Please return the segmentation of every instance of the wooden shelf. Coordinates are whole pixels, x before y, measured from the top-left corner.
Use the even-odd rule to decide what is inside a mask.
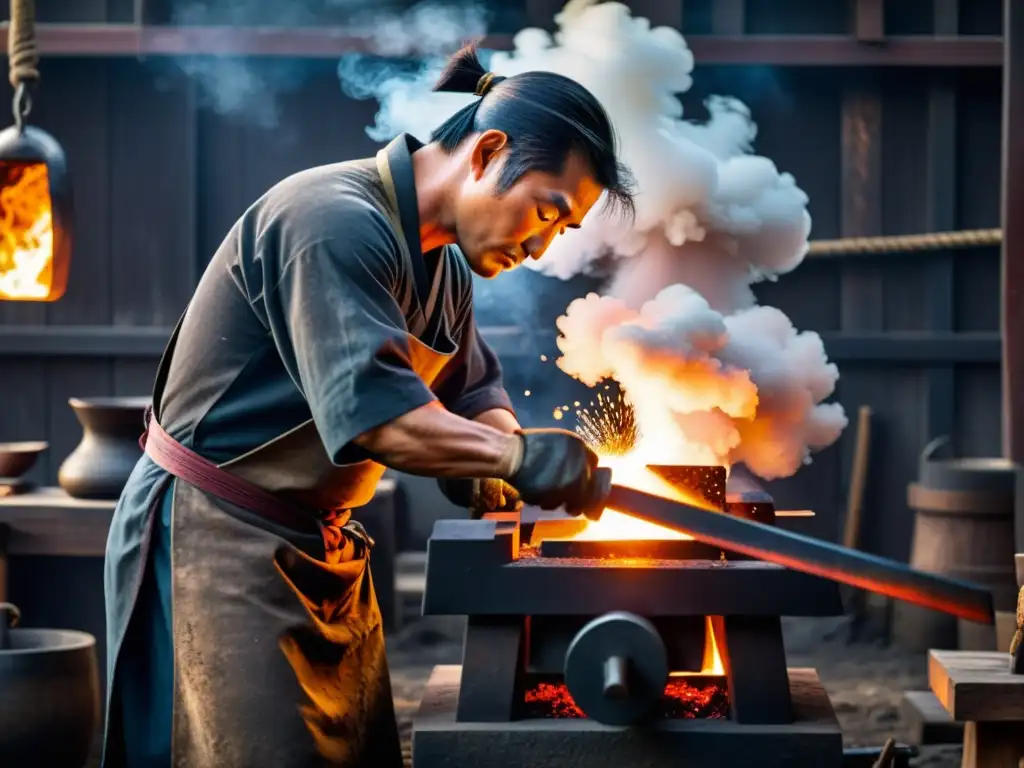
[[[46,555],[103,557],[109,526],[116,505],[115,501],[93,501],[74,499],[58,488],[44,487],[21,494],[0,498],[0,525],[10,526],[10,534],[7,549],[9,555]]]
[[[138,26],[130,24],[44,24],[37,24],[37,37],[43,56],[85,56],[112,57],[208,55],[329,59],[350,53],[371,53],[370,41],[338,27],[302,28],[273,28]],[[881,41],[862,41],[852,36],[696,35],[686,37],[699,65],[983,67],[1001,67],[1003,62],[1002,38],[991,36],[934,37],[930,36],[889,37]],[[510,49],[512,35],[492,35],[480,41],[483,48]]]

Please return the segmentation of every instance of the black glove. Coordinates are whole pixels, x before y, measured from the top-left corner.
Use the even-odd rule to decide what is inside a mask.
[[[468,509],[475,520],[488,512],[517,511],[522,507],[522,502],[516,489],[503,480],[496,478],[459,478],[455,479],[439,478],[438,485],[441,491],[450,502],[459,507]]]
[[[564,506],[569,514],[579,514],[595,502],[597,494],[595,475],[599,457],[573,432],[557,429],[528,429],[521,432],[524,450],[523,459],[519,469],[508,481],[519,493],[523,502],[549,510]]]

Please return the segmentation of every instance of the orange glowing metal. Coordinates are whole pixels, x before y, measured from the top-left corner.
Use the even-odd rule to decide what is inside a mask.
[[[54,253],[53,249],[54,237],[48,173],[46,163],[3,163],[7,182],[0,191],[0,299],[40,301],[50,299],[53,280]]]
[[[696,494],[680,489],[663,479],[647,468],[646,463],[640,461],[635,453],[621,456],[601,456],[600,465],[612,469],[615,482],[621,485],[714,511],[714,507],[708,504]],[[605,509],[599,521],[590,521],[586,527],[571,538],[583,540],[689,540],[692,536],[610,509]]]
[[[712,519],[689,518],[696,526],[680,524],[672,530],[688,530],[704,543],[798,571],[950,614],[971,621],[988,624],[995,622],[990,591],[969,583],[914,571],[903,564],[815,540],[758,523],[722,515],[714,524],[715,529],[746,529],[748,537],[757,534],[758,542],[709,530]],[[630,488],[616,482],[612,489],[611,509],[619,506],[614,497],[630,494],[634,490],[648,494],[650,501],[657,502],[657,497],[671,501],[679,501],[678,497]],[[628,513],[616,510],[625,515],[638,517],[645,513],[630,503]],[[787,541],[805,553],[800,555],[783,549]],[[665,507],[669,514],[684,508]],[[659,525],[648,519],[648,524]]]

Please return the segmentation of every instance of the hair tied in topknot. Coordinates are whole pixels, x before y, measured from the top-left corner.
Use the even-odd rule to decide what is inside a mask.
[[[475,90],[475,96],[483,97],[496,85],[506,78],[499,76],[492,72],[488,72],[479,78]]]

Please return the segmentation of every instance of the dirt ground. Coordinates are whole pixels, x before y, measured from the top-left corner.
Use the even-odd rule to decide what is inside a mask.
[[[904,691],[927,689],[926,656],[871,642],[850,642],[847,621],[841,619],[788,619],[785,628],[789,666],[816,668],[829,694],[844,732],[846,746],[880,746],[891,736],[904,744],[908,739],[907,725],[901,720],[901,701]],[[408,733],[430,671],[435,664],[460,663],[462,621],[430,617],[410,623],[389,639],[389,656],[397,715],[404,735]],[[911,764],[918,768],[957,768],[960,764],[960,747],[924,747]]]
[[[843,729],[846,746],[880,746],[891,736],[906,744],[908,739],[907,726],[901,719],[901,698],[905,691],[927,689],[925,656],[874,643],[848,641],[849,630],[845,619],[786,619],[785,629],[789,665],[816,667],[829,694]],[[463,620],[431,617],[424,619],[408,620],[402,630],[388,637],[389,658],[397,716],[404,737],[408,744],[412,721],[433,665],[460,663]],[[924,747],[911,764],[917,768],[960,768],[960,747]],[[86,768],[98,768],[98,747]]]

